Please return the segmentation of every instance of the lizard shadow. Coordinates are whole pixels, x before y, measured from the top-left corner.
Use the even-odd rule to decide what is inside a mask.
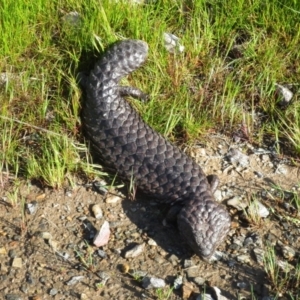
[[[202,292],[210,290],[210,280],[217,282],[223,282],[225,274],[231,274],[232,277],[227,287],[230,291],[222,290],[221,294],[229,299],[239,299],[237,292],[239,284],[245,285],[245,291],[250,292],[254,287],[256,294],[267,293],[265,285],[266,282],[265,273],[261,268],[254,266],[248,266],[235,261],[234,267],[230,267],[227,260],[223,260],[213,263],[207,263],[198,258],[183,240],[177,228],[176,223],[165,226],[163,222],[171,205],[162,204],[155,202],[155,199],[152,199],[138,192],[135,202],[126,199],[122,201],[122,205],[123,209],[130,221],[136,225],[142,232],[141,233],[154,240],[161,249],[155,251],[158,254],[162,255],[166,261],[176,265],[181,265],[183,271],[190,268],[184,268],[185,260],[191,259],[195,263],[194,267],[199,268],[198,276],[205,278],[209,280],[199,286]],[[148,257],[147,251],[151,248],[147,244],[145,252]],[[160,267],[156,266],[154,269]],[[160,250],[162,249],[165,253]],[[153,263],[156,264],[155,260]]]
[[[122,202],[123,210],[132,223],[134,223],[142,232],[145,236],[154,240],[160,248],[161,247],[167,254],[167,256],[175,255],[180,259],[185,259],[190,257],[194,254],[181,237],[177,228],[176,221],[172,222],[166,222],[165,219],[171,206],[167,204],[161,203],[143,193],[137,192],[136,198],[133,202],[127,199]]]

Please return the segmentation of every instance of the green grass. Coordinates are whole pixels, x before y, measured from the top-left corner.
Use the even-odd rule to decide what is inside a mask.
[[[264,259],[264,268],[270,282],[272,286],[273,291],[277,293],[275,297],[279,297],[284,294],[289,295],[289,299],[293,299],[299,296],[300,280],[300,261],[294,266],[290,265],[284,268],[280,267],[278,263],[278,256],[273,246],[267,246],[265,250]]]
[[[266,140],[279,141],[283,145],[278,151],[292,151],[296,159],[300,152],[300,105],[298,100],[299,64],[299,28],[300,2],[291,0],[283,2],[254,0],[224,1],[159,1],[145,5],[131,5],[125,2],[68,0],[64,1],[36,1],[29,3],[21,0],[13,1],[4,0],[0,6],[1,22],[0,65],[2,73],[6,73],[11,79],[1,85],[0,96],[0,154],[1,182],[5,181],[5,175],[39,180],[48,186],[59,187],[67,181],[72,182],[72,176],[80,174],[94,175],[80,131],[80,90],[76,84],[77,70],[86,70],[104,48],[114,41],[125,38],[135,38],[147,41],[150,46],[149,59],[145,66],[123,81],[129,84],[135,85],[151,95],[151,101],[146,104],[135,103],[145,120],[157,130],[173,141],[180,143],[192,143],[213,130],[226,132],[229,136],[242,125],[247,127],[250,141],[260,144]],[[293,84],[295,94],[292,103],[284,110],[277,106],[276,84]],[[186,50],[182,53],[170,54],[164,48],[162,36],[164,32],[171,32],[179,37]],[[80,21],[76,26],[72,26],[62,20],[71,11],[77,11],[80,15]]]
[[[260,204],[258,199],[253,195],[251,201],[249,201],[249,206],[248,204],[247,210],[244,210],[244,214],[248,221],[252,226],[256,226],[258,227],[262,226],[264,221],[263,218],[260,213]]]
[[[158,300],[166,300],[170,299],[171,296],[173,291],[174,287],[166,287],[164,288],[159,288],[155,290],[155,294],[156,294]]]
[[[96,268],[96,264],[93,257],[93,248],[85,241],[86,246],[85,253],[83,253],[83,251],[79,249],[77,250],[75,249],[76,256],[78,257],[83,267],[90,271],[95,271]]]

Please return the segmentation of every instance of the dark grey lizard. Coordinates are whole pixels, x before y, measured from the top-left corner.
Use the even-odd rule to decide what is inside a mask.
[[[190,247],[200,256],[204,258],[209,258],[226,236],[230,227],[230,216],[223,206],[215,201],[210,186],[204,173],[197,163],[145,123],[139,115],[123,97],[127,95],[139,98],[145,98],[145,94],[138,90],[130,87],[123,87],[119,85],[121,79],[139,67],[146,59],[148,51],[148,46],[145,42],[137,40],[125,40],[115,44],[106,51],[90,73],[82,83],[84,91],[84,100],[82,112],[82,122],[84,133],[89,140],[92,147],[105,163],[108,166],[116,170],[119,176],[128,180],[133,180],[139,190],[166,203],[179,203],[183,206],[177,216],[177,223],[180,234]]]

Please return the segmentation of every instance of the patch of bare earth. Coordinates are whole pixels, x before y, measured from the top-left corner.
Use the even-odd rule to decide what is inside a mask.
[[[210,263],[205,262],[195,255],[182,241],[174,224],[165,224],[164,219],[168,211],[168,206],[159,204],[154,200],[137,193],[135,201],[129,200],[126,190],[118,191],[114,190],[104,196],[90,184],[79,184],[72,189],[59,190],[41,189],[25,182],[17,189],[13,184],[0,191],[0,291],[1,299],[201,299],[200,295],[204,290],[209,291],[211,286],[216,286],[227,299],[252,299],[252,294],[258,299],[273,299],[266,297],[274,295],[274,289],[265,272],[259,253],[263,253],[266,244],[273,245],[279,255],[291,268],[295,268],[299,254],[300,242],[299,215],[290,197],[298,192],[299,169],[291,165],[289,161],[270,152],[252,148],[246,145],[234,146],[237,151],[246,155],[235,160],[228,153],[231,146],[224,137],[214,137],[205,145],[197,145],[188,150],[203,168],[206,174],[217,174],[221,182],[216,192],[216,198],[226,205],[232,216],[232,228],[227,238],[219,248],[221,257]],[[93,237],[105,220],[109,222],[111,232],[108,244],[99,248],[93,246]],[[270,214],[265,217],[251,214],[246,216],[249,205],[253,201],[260,202]],[[143,280],[146,276],[165,280],[166,288],[146,289],[146,284]],[[126,258],[130,249],[140,244],[140,251],[135,258]],[[104,216],[96,219],[92,208],[95,204],[99,204]],[[284,247],[292,247],[290,258],[285,257]],[[13,194],[17,191],[17,203],[13,202]],[[175,278],[179,283],[172,291]]]

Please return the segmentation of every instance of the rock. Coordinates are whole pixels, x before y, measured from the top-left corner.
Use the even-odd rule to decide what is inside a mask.
[[[26,208],[28,212],[28,213],[32,215],[36,213],[38,207],[38,203],[36,201],[32,201],[34,202],[26,203]]]
[[[230,249],[235,250],[239,249],[239,248],[243,247],[243,242],[245,238],[245,236],[243,235],[237,235],[239,236],[235,236],[232,243],[229,245]]]
[[[5,247],[0,247],[0,255],[7,255],[7,251]]]
[[[293,268],[294,270],[294,266],[285,261],[279,260],[278,258],[277,263],[277,265],[285,272],[290,272]]]
[[[96,219],[101,219],[103,217],[103,213],[101,208],[100,206],[96,204],[97,205],[93,205],[92,210]]]
[[[289,171],[287,167],[281,164],[277,166],[275,173],[278,174],[286,175],[288,172]]]
[[[96,191],[102,195],[106,195],[108,192],[108,191],[106,187],[107,183],[104,181],[94,181],[92,185],[93,185],[93,187]]]
[[[225,253],[220,251],[216,250],[213,254],[209,259],[209,262],[213,262],[221,260],[221,259],[226,257]]]
[[[140,233],[138,232],[131,232],[130,235],[130,237],[136,239],[140,237]]]
[[[8,256],[11,258],[15,258],[17,255],[16,250],[12,249],[10,249],[8,253]]]
[[[85,293],[81,293],[80,298],[80,300],[90,300],[90,299]]]
[[[39,235],[45,240],[50,240],[52,237],[52,235],[48,232],[43,232]]]
[[[4,264],[6,263],[1,263],[0,266],[0,270],[2,274],[4,274],[8,272],[8,267]]]
[[[185,282],[182,287],[182,298],[185,299],[189,299],[192,293],[194,288],[192,283],[188,282]]]
[[[40,283],[45,284],[46,284],[47,280],[48,279],[44,276],[43,276],[39,278]]]
[[[22,284],[20,288],[21,291],[25,294],[29,293],[28,292],[28,285],[26,284]]]
[[[264,261],[264,253],[263,249],[259,248],[254,248],[253,251],[257,262],[261,265],[263,265]]]
[[[214,196],[217,202],[221,202],[223,198],[222,193],[222,191],[218,189],[214,192]]]
[[[270,160],[270,159],[269,155],[265,154],[261,156],[262,163],[263,162],[269,162]]]
[[[155,259],[155,264],[156,262],[159,266],[160,265],[165,263],[165,258],[164,258],[160,256],[155,256],[154,261]]]
[[[193,278],[192,277],[192,281],[199,286],[204,285],[206,281],[206,279],[202,277],[198,276]]]
[[[267,208],[260,202],[256,200],[250,203],[248,209],[248,215],[253,216],[260,216],[258,217],[266,218],[269,214],[269,212]]]
[[[243,167],[245,167],[249,165],[249,160],[248,156],[244,154],[240,151],[237,149],[231,148],[227,153],[226,157],[233,165],[237,164]]]
[[[184,268],[189,268],[195,265],[196,264],[192,261],[194,260],[186,259],[184,261]]]
[[[66,283],[68,286],[77,284],[79,282],[83,279],[84,279],[84,276],[75,276],[73,277],[68,281]]]
[[[164,33],[163,35],[164,43],[166,50],[171,53],[179,52],[183,52],[185,48],[184,46],[179,43],[180,39],[176,36],[170,33]]]
[[[150,246],[157,246],[157,244],[153,239],[149,238],[148,243]]]
[[[100,247],[105,245],[108,243],[110,235],[110,232],[109,223],[106,221],[105,220],[101,227],[99,231],[95,236],[93,240],[93,244],[97,247]]]
[[[131,249],[127,251],[126,250],[125,257],[126,258],[133,258],[138,256],[142,253],[143,253],[145,247],[145,243],[143,243],[135,246]]]
[[[98,249],[97,254],[102,258],[106,258],[107,256],[106,252],[104,250]]]
[[[148,289],[158,288],[162,288],[165,287],[166,284],[164,280],[159,278],[151,277],[146,276],[146,277],[143,278],[142,283],[143,288]]]
[[[183,282],[183,278],[181,275],[177,277],[174,281],[173,285],[175,290],[178,289],[182,286]]]
[[[251,233],[244,239],[243,244],[244,247],[248,247],[250,245],[256,244],[261,245],[262,243],[262,242],[258,234],[256,233]]]
[[[278,97],[279,99],[278,104],[281,106],[286,107],[290,102],[293,97],[293,93],[287,88],[279,84],[275,83],[276,87],[276,92],[279,97]]]
[[[242,263],[249,263],[251,260],[250,256],[246,254],[243,254],[239,255],[236,257],[237,261],[241,262]]]
[[[53,288],[49,291],[49,295],[54,296],[58,293],[58,290],[54,288]]]
[[[21,268],[23,267],[22,262],[22,258],[18,257],[14,258],[12,263],[12,267],[17,268]]]
[[[110,275],[107,273],[103,271],[100,271],[96,273],[97,275],[101,280],[101,284],[104,286],[109,278],[110,278]]]
[[[280,247],[281,245],[281,250],[283,255],[286,259],[291,260],[295,257],[296,253],[296,251],[292,248],[286,245],[281,244]]]
[[[70,198],[71,198],[73,194],[72,195],[72,190],[69,190],[69,189],[65,191],[65,195]]]
[[[175,254],[171,254],[169,258],[168,259],[170,263],[171,261],[171,263],[174,267],[178,265],[179,261],[178,255],[177,257]]]
[[[263,178],[264,176],[264,174],[262,172],[258,171],[254,171],[254,174],[259,178]]]
[[[116,203],[122,200],[122,198],[121,197],[117,195],[109,194],[106,198],[105,202],[108,203],[112,204],[115,203]]]
[[[241,200],[243,199],[239,196],[234,196],[234,197],[230,199],[227,201],[227,205],[229,205],[235,208],[239,211],[241,211],[245,210],[245,208],[249,205],[244,201]]]
[[[57,251],[58,247],[58,242],[52,239],[51,238],[48,242],[50,247],[51,247],[53,251]]]
[[[196,299],[197,300],[227,300],[229,299],[222,295],[221,294],[221,290],[219,288],[215,287],[210,287],[210,289],[211,293],[209,294],[207,293],[203,295],[199,295]]]
[[[77,218],[79,219],[79,220],[83,222],[83,221],[87,220],[87,216],[81,216]]]
[[[191,280],[195,277],[199,276],[199,266],[194,266],[187,268],[186,273],[187,278]]]

